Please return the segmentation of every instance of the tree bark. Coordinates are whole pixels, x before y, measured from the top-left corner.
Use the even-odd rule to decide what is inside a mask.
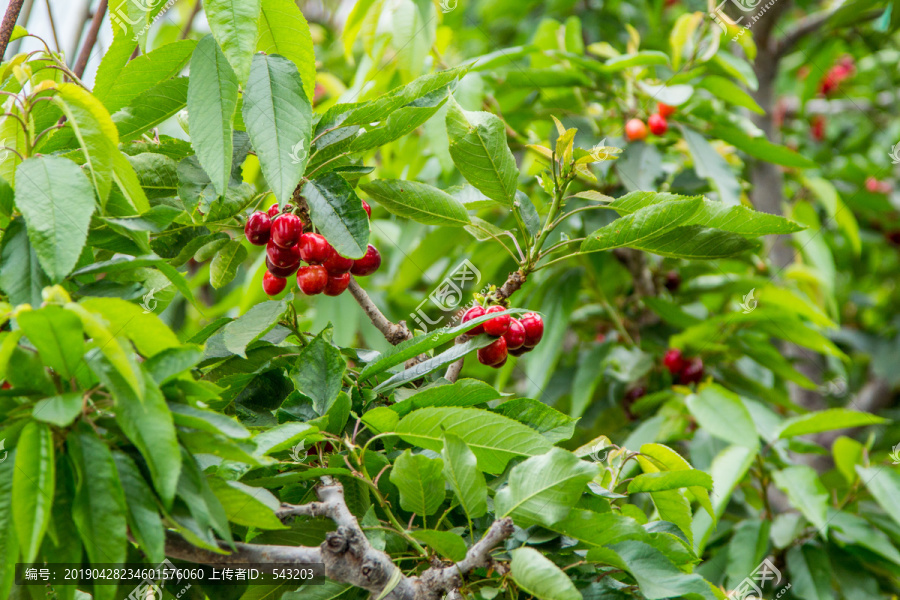
[[[0,26],[0,57],[4,56],[7,47],[23,4],[25,0],[11,0],[9,3]]]
[[[89,59],[97,40],[99,31],[106,13],[107,12],[108,0],[101,0],[94,14],[79,55],[74,66],[73,71],[78,78],[82,77],[86,68]]]

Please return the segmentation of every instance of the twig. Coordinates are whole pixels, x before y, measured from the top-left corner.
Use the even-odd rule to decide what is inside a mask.
[[[51,30],[54,40],[55,46],[56,44],[57,53],[61,53],[62,49],[58,36],[56,27],[55,22],[51,8],[51,4],[50,0],[46,0],[45,4],[46,3],[48,18],[50,22]]]
[[[460,358],[452,363],[448,368],[445,374],[444,378],[452,383],[456,382],[464,365],[464,358]],[[456,337],[455,344],[461,344],[466,342],[470,337],[464,334]]]
[[[4,55],[23,4],[25,0],[11,0],[4,15],[0,28],[0,58]]]
[[[73,70],[78,78],[82,78],[93,48],[97,41],[98,34],[107,10],[108,0],[101,0],[94,14],[88,31]]]
[[[180,34],[179,39],[187,39],[189,36],[195,19],[197,15],[200,11],[202,4],[202,0],[196,0],[191,12],[188,17],[184,27]]]
[[[388,342],[394,345],[413,337],[405,322],[401,321],[396,324],[387,319],[359,284],[352,276],[348,288],[354,298],[364,311],[372,323],[382,334]]]

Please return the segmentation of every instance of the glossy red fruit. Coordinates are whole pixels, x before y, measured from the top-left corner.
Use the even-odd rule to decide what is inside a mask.
[[[301,219],[295,215],[291,214],[283,214],[272,222],[271,236],[274,243],[282,247],[286,248],[296,245],[303,231],[303,225]]]
[[[268,256],[266,258],[266,265],[269,272],[278,277],[286,278],[294,274],[299,269],[299,263],[297,263],[287,267],[279,267],[272,263]]]
[[[262,284],[264,292],[268,295],[273,296],[278,294],[284,290],[287,284],[287,280],[285,278],[276,276],[268,270],[264,275]]]
[[[371,219],[371,206],[364,200],[362,200],[362,205],[367,214],[368,218]]]
[[[504,335],[509,329],[512,318],[508,315],[502,315],[485,322],[483,326],[486,334],[497,337]],[[502,312],[507,309],[497,304],[486,309],[485,314],[489,314]]]
[[[508,354],[518,357],[526,353],[531,351],[533,349],[523,346],[515,349],[508,349]]]
[[[655,135],[660,136],[666,133],[668,126],[666,119],[661,114],[652,114],[648,120],[649,130]]]
[[[331,255],[323,263],[323,265],[329,273],[331,275],[338,275],[346,273],[349,273],[354,264],[354,260],[342,256],[333,249]]]
[[[503,336],[509,350],[519,349],[524,346],[526,337],[525,329],[521,322],[514,318],[511,318],[509,327],[507,331]]]
[[[269,240],[272,225],[271,220],[267,214],[263,212],[254,212],[248,219],[245,225],[245,235],[248,241],[252,244],[261,246],[266,244]]]
[[[286,248],[281,247],[273,242],[275,240],[270,240],[266,247],[266,251],[267,257],[271,263],[278,267],[287,268],[296,265],[300,262],[300,254],[296,245]]]
[[[685,359],[683,358],[681,350],[673,348],[670,348],[665,354],[663,358],[663,365],[668,369],[671,374],[676,375],[685,367],[686,363]]]
[[[491,365],[491,367],[497,369],[501,368],[506,364],[507,360],[508,357],[504,357],[502,361],[498,363]]]
[[[310,264],[320,264],[326,261],[334,251],[324,236],[316,233],[305,233],[300,236],[298,245],[301,259]]]
[[[702,359],[698,357],[690,358],[686,365],[681,371],[679,375],[679,382],[683,384],[699,383],[702,379],[704,374],[704,368]]]
[[[478,305],[470,308],[464,313],[462,320],[463,323],[480,317],[485,314],[485,310],[482,306]],[[467,331],[466,334],[472,336],[484,333],[484,328],[483,323]]]
[[[523,315],[519,320],[525,329],[526,335],[525,346],[532,348],[536,346],[541,341],[544,331],[544,325],[541,315],[531,312]]]
[[[348,286],[351,278],[350,273],[342,273],[344,274],[332,275],[328,275],[327,282],[324,291],[325,295],[330,296],[337,296],[344,292]]]
[[[657,106],[658,114],[667,119],[670,116],[676,112],[676,107],[672,106],[659,102]]]
[[[315,295],[323,292],[328,282],[328,274],[324,267],[320,265],[312,265],[299,268],[297,272],[297,282],[301,292],[307,295]]]
[[[288,204],[284,207],[283,211],[279,211],[277,202],[268,209],[267,213],[270,218],[274,218],[277,215],[282,212],[287,213],[292,211],[293,209],[292,205]]]
[[[369,276],[380,268],[382,260],[379,252],[373,245],[369,244],[365,256],[354,261],[350,271],[353,275],[360,276]]]
[[[648,135],[648,131],[646,126],[642,120],[635,118],[628,120],[625,126],[625,136],[628,141],[641,140],[645,139]]]
[[[478,359],[482,364],[490,366],[497,365],[505,361],[508,353],[505,339],[501,337],[489,345],[476,351]]]

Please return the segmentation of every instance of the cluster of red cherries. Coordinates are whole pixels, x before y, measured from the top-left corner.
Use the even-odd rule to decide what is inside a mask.
[[[502,367],[506,362],[508,354],[519,356],[533,349],[542,339],[544,328],[542,317],[538,313],[530,312],[517,319],[509,315],[500,315],[470,329],[466,334],[473,335],[484,333],[497,339],[489,345],[478,350],[477,357],[482,364],[496,368]],[[468,309],[462,317],[462,323],[487,315],[500,312],[506,310],[503,306],[495,305],[485,308],[479,305]]]
[[[660,136],[666,133],[668,126],[667,118],[675,112],[675,107],[662,103],[657,103],[657,113],[650,115],[646,125],[641,119],[633,118],[627,121],[625,125],[625,136],[628,141],[641,140],[645,139],[648,135],[648,125],[649,127],[649,132],[656,136]]]
[[[277,204],[269,208],[267,212],[257,211],[250,215],[245,226],[245,236],[250,243],[260,246],[266,246],[266,260],[267,270],[263,278],[263,288],[266,294],[273,296],[283,291],[287,285],[287,278],[295,273],[299,290],[308,296],[323,293],[329,296],[338,296],[348,287],[351,275],[369,276],[381,266],[381,255],[371,243],[362,258],[355,260],[341,256],[321,234],[312,232],[304,233],[304,222],[293,212],[293,207],[288,203],[280,213]],[[371,219],[371,207],[364,200],[362,205]],[[300,266],[301,260],[307,266]]]
[[[704,374],[704,367],[701,357],[685,358],[680,349],[670,348],[665,354],[663,358],[663,364],[672,375],[677,379],[678,383],[686,385],[700,382]]]

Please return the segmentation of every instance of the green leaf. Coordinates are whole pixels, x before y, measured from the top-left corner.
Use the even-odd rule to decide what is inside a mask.
[[[823,177],[803,177],[803,184],[813,192],[827,211],[829,217],[835,221],[850,243],[855,253],[859,255],[861,251],[861,243],[859,231],[859,225],[853,213],[842,199],[835,185]]]
[[[685,470],[681,471],[670,471],[638,474],[629,484],[627,493],[652,492],[699,486],[708,490],[712,490],[712,479],[708,474],[697,470]]]
[[[256,45],[260,12],[260,0],[243,0],[239,2],[232,0],[204,0],[205,13],[212,33],[237,75],[240,82],[246,82],[251,71],[251,60],[255,60],[254,52]]]
[[[875,425],[887,422],[887,419],[865,412],[860,412],[842,408],[834,408],[798,416],[784,421],[777,434],[777,438],[786,438],[839,429],[859,427]]]
[[[456,344],[438,355],[418,363],[414,366],[404,370],[391,377],[374,388],[373,391],[383,393],[404,384],[418,379],[459,359],[476,350],[486,346],[493,342],[493,338],[485,335],[480,335],[461,344]]]
[[[900,524],[900,475],[888,466],[868,467],[857,465],[856,470],[863,483],[877,502],[892,519],[895,523]]]
[[[847,512],[829,509],[829,523],[833,534],[838,538],[870,550],[882,556],[895,564],[900,566],[900,552],[886,535],[863,518]]]
[[[743,236],[729,232],[716,229],[709,229],[694,225],[683,227],[676,227],[648,240],[628,245],[631,247],[667,257],[690,259],[712,259],[733,256],[754,248],[755,244]]]
[[[688,409],[703,429],[711,435],[725,441],[742,445],[755,450],[759,447],[759,435],[749,412],[739,396],[718,385],[711,385],[703,388],[700,393],[690,395],[686,402]]]
[[[589,481],[599,473],[597,465],[580,460],[571,452],[553,447],[549,452],[529,458],[513,468],[509,475],[508,486],[500,490],[495,497],[495,509],[498,516],[511,516],[520,527],[528,527],[535,524],[548,526],[565,518],[570,510],[577,502]]]
[[[13,482],[15,472],[16,452],[14,447],[3,451],[5,460],[0,463],[0,596],[8,596],[14,580],[15,565],[19,558],[18,537],[15,524],[15,518],[12,512]]]
[[[101,204],[105,204],[112,185],[115,155],[119,153],[118,146],[119,141],[118,132],[109,114],[100,102],[81,87],[73,83],[63,83],[58,86],[54,102],[62,110],[72,131],[77,139],[85,159],[85,163]]]
[[[640,454],[637,458],[645,473],[650,473],[658,471],[682,471],[693,470],[690,464],[674,450],[665,445],[656,443],[650,443],[641,445]],[[717,517],[711,504],[708,492],[710,487],[702,484],[697,486],[691,485],[688,489],[697,499],[714,521]]]
[[[463,110],[455,100],[451,99],[447,113],[446,122],[450,143],[449,150],[454,163],[467,181],[486,196],[508,207],[512,207],[515,198],[518,174],[515,159],[508,146],[504,124],[497,116],[484,112],[471,112]]]
[[[665,65],[669,65],[669,58],[665,53],[653,50],[635,52],[634,53],[626,54],[608,59],[604,64],[604,70],[608,72],[615,72],[634,67]]]
[[[538,400],[527,398],[517,398],[504,403],[497,407],[496,411],[533,428],[553,443],[571,439],[574,433],[577,420],[566,415]]]
[[[55,425],[60,428],[69,427],[82,412],[83,404],[83,394],[79,392],[72,392],[39,400],[32,409],[32,417],[37,420]]]
[[[146,194],[142,187],[134,168],[124,154],[118,152],[113,155],[113,178],[120,191],[138,212],[143,214],[151,210]]]
[[[290,422],[282,425],[271,428],[257,435],[253,440],[257,447],[255,454],[260,456],[286,450],[294,446],[299,442],[319,432],[318,428],[306,423],[294,422]]]
[[[118,257],[113,259],[92,264],[78,270],[72,275],[81,275],[91,273],[114,273],[132,270],[145,267],[153,267],[159,270],[185,297],[190,303],[199,309],[197,302],[183,275],[165,261],[155,257]]]
[[[478,469],[476,456],[460,437],[451,433],[446,433],[443,437],[442,455],[444,462],[443,475],[458,498],[462,507],[470,519],[481,517],[487,512],[487,490],[484,476]]]
[[[148,375],[143,374],[144,392],[143,401],[136,397],[116,395],[116,421],[126,435],[138,449],[145,459],[158,494],[166,507],[170,507],[174,498],[182,463],[174,422],[170,411],[160,390]]]
[[[238,269],[248,257],[248,252],[245,246],[239,240],[232,240],[220,249],[211,263],[210,268],[210,282],[213,288],[217,289],[221,289],[233,280],[236,274]]]
[[[259,159],[262,172],[282,207],[290,199],[304,172],[309,155],[312,127],[312,109],[295,64],[278,55],[269,56],[258,54],[253,57],[253,65],[244,91],[242,113],[247,132]]]
[[[744,206],[729,206],[721,202],[703,198],[697,209],[689,219],[681,223],[682,226],[699,225],[731,232],[750,237],[775,234],[785,234],[800,231],[802,226],[784,217],[755,211]],[[695,198],[666,193],[635,191],[616,199],[605,206],[623,215],[631,214],[646,207],[666,203],[687,201]]]
[[[709,133],[711,137],[720,139],[730,144],[752,156],[773,163],[785,166],[799,168],[814,168],[818,165],[808,158],[803,156],[788,148],[768,141],[765,137],[751,137],[737,128],[720,124],[715,124]]]
[[[53,369],[65,379],[74,377],[81,363],[84,352],[84,343],[82,326],[77,316],[56,305],[49,305],[37,310],[21,312],[17,315],[16,320],[25,335],[38,351],[44,364]]]
[[[292,61],[298,68],[306,95],[312,104],[315,87],[315,59],[313,42],[308,23],[296,3],[291,0],[262,0],[256,51],[268,54],[278,54]]]
[[[168,79],[145,91],[133,99],[131,103],[114,113],[112,118],[119,132],[120,141],[125,142],[137,139],[145,132],[173,116],[185,106],[187,101],[188,83],[188,77],[178,77],[173,79]]]
[[[95,210],[94,194],[91,184],[79,167],[68,159],[53,156],[30,157],[19,165],[16,171],[16,192],[18,198],[29,200],[17,202],[17,207],[22,213],[27,225],[29,239],[44,270],[52,282],[60,282],[71,272],[78,260],[86,240],[91,216]]]
[[[794,465],[773,473],[773,480],[776,486],[785,493],[793,506],[798,509],[823,537],[827,535],[827,521],[826,517],[829,504],[829,495],[815,470],[805,465]]]
[[[342,388],[342,380],[346,367],[346,362],[337,348],[329,342],[320,334],[304,348],[297,360],[297,372],[291,376],[299,390],[312,399],[314,408],[319,415],[325,415],[336,399]]]
[[[110,64],[107,69],[102,62],[98,70],[93,95],[102,102],[111,115],[127,106],[133,105],[135,99],[163,82],[179,75],[198,43],[193,40],[181,40],[158,47],[152,51],[127,60],[134,48],[133,43],[127,47],[126,61],[119,66]],[[114,47],[120,42],[116,39]]]
[[[652,204],[620,218],[590,234],[581,245],[581,252],[593,252],[640,244],[660,235],[666,231],[688,222],[702,205],[702,198],[693,198],[683,201]]]
[[[605,546],[611,543],[627,539],[645,539],[649,537],[646,530],[633,518],[615,512],[599,513],[583,509],[573,508],[565,518],[549,526],[553,530],[594,546]]]
[[[55,477],[55,462],[53,442],[50,430],[47,425],[32,421],[23,428],[16,446],[15,469],[12,475],[12,514],[22,559],[26,562],[33,562],[36,558],[49,523],[54,495]]]
[[[790,575],[791,595],[810,600],[831,600],[835,597],[832,592],[831,580],[833,575],[828,556],[819,546],[808,543],[801,546],[793,546],[786,552],[786,562]]]
[[[89,297],[81,300],[79,304],[92,312],[100,314],[110,326],[117,336],[125,336],[133,342],[139,353],[147,357],[151,357],[164,350],[181,346],[178,338],[158,316],[133,303],[117,298],[101,298]]]
[[[41,290],[51,283],[41,267],[39,258],[28,237],[25,224],[23,218],[16,218],[11,221],[3,233],[2,242],[0,246],[0,288],[6,293],[11,304],[15,305],[27,303],[38,307],[42,301]]]
[[[254,488],[236,481],[227,481],[211,476],[208,480],[210,487],[223,506],[229,521],[244,526],[270,530],[287,528],[275,514],[281,504],[272,493],[263,488]]]
[[[76,489],[72,516],[91,563],[123,563],[126,557],[127,537],[126,506],[125,499],[113,457],[105,443],[85,424],[67,437],[67,447],[76,471]]]
[[[435,513],[444,502],[444,480],[442,474],[443,460],[429,458],[422,454],[414,454],[408,449],[396,459],[390,474],[390,481],[398,488],[400,495],[400,505],[406,511],[422,516],[426,516]]]
[[[745,108],[759,114],[764,114],[764,111],[752,97],[745,91],[732,81],[724,77],[715,75],[705,75],[696,86],[700,88],[705,89],[717,97],[729,103]]]
[[[520,588],[540,600],[582,600],[582,595],[563,571],[541,553],[531,547],[520,547],[511,552],[510,570],[511,577]]]
[[[114,451],[113,454],[119,479],[125,496],[129,529],[137,542],[152,563],[162,562],[165,557],[165,532],[153,491],[147,483],[134,461],[126,454],[120,451]]]
[[[683,136],[694,162],[694,169],[698,176],[708,180],[713,187],[717,190],[721,201],[727,205],[740,205],[740,185],[734,172],[725,160],[706,139],[703,135],[687,127],[681,127]]]
[[[363,190],[393,214],[429,225],[456,226],[468,225],[471,221],[464,205],[444,191],[423,183],[403,180],[375,180],[360,186]]]
[[[514,315],[527,312],[523,309],[508,309],[500,313],[495,313],[477,318],[451,328],[443,328],[434,332],[420,335],[400,343],[387,351],[379,358],[366,366],[359,376],[360,381],[364,381],[412,358],[435,348],[453,339],[460,334],[499,315],[505,314]]]
[[[245,439],[250,437],[249,431],[238,421],[234,418],[215,411],[202,409],[187,404],[173,403],[168,403],[175,425],[182,427],[188,427],[212,433],[221,434],[234,439]]]
[[[452,384],[446,385],[438,385],[426,388],[406,398],[391,405],[390,409],[404,416],[413,410],[433,406],[470,406],[484,403],[502,397],[502,393],[488,384],[478,380],[464,378]]]
[[[305,183],[302,192],[308,203],[311,220],[316,227],[329,241],[338,253],[347,258],[358,259],[365,255],[368,246],[369,234],[369,222],[361,201],[348,182],[335,173],[330,173]]]
[[[226,325],[223,329],[223,337],[225,348],[231,352],[246,358],[245,352],[248,345],[257,340],[274,328],[287,309],[286,299],[275,301],[268,301],[255,305],[246,313]]]
[[[411,537],[424,543],[434,549],[440,555],[452,561],[457,562],[465,558],[467,551],[467,547],[465,542],[462,537],[449,531],[423,530],[417,530],[410,533]]]
[[[192,145],[202,166],[220,195],[224,194],[228,186],[232,165],[233,135],[233,121],[238,99],[238,80],[214,38],[207,36],[196,45],[191,61],[191,76],[189,80],[187,102],[189,127]]]
[[[377,434],[381,433],[394,431],[400,419],[399,415],[388,407],[380,406],[367,411],[361,418],[362,422]]]
[[[551,444],[542,436],[532,429],[506,417],[478,409],[468,408],[443,408],[437,407],[417,410],[404,417],[395,430],[405,442],[439,452],[442,448],[444,435],[448,433],[455,434],[468,445],[477,458],[479,469],[489,473],[501,473],[511,459],[531,456],[545,452],[551,448]]]

